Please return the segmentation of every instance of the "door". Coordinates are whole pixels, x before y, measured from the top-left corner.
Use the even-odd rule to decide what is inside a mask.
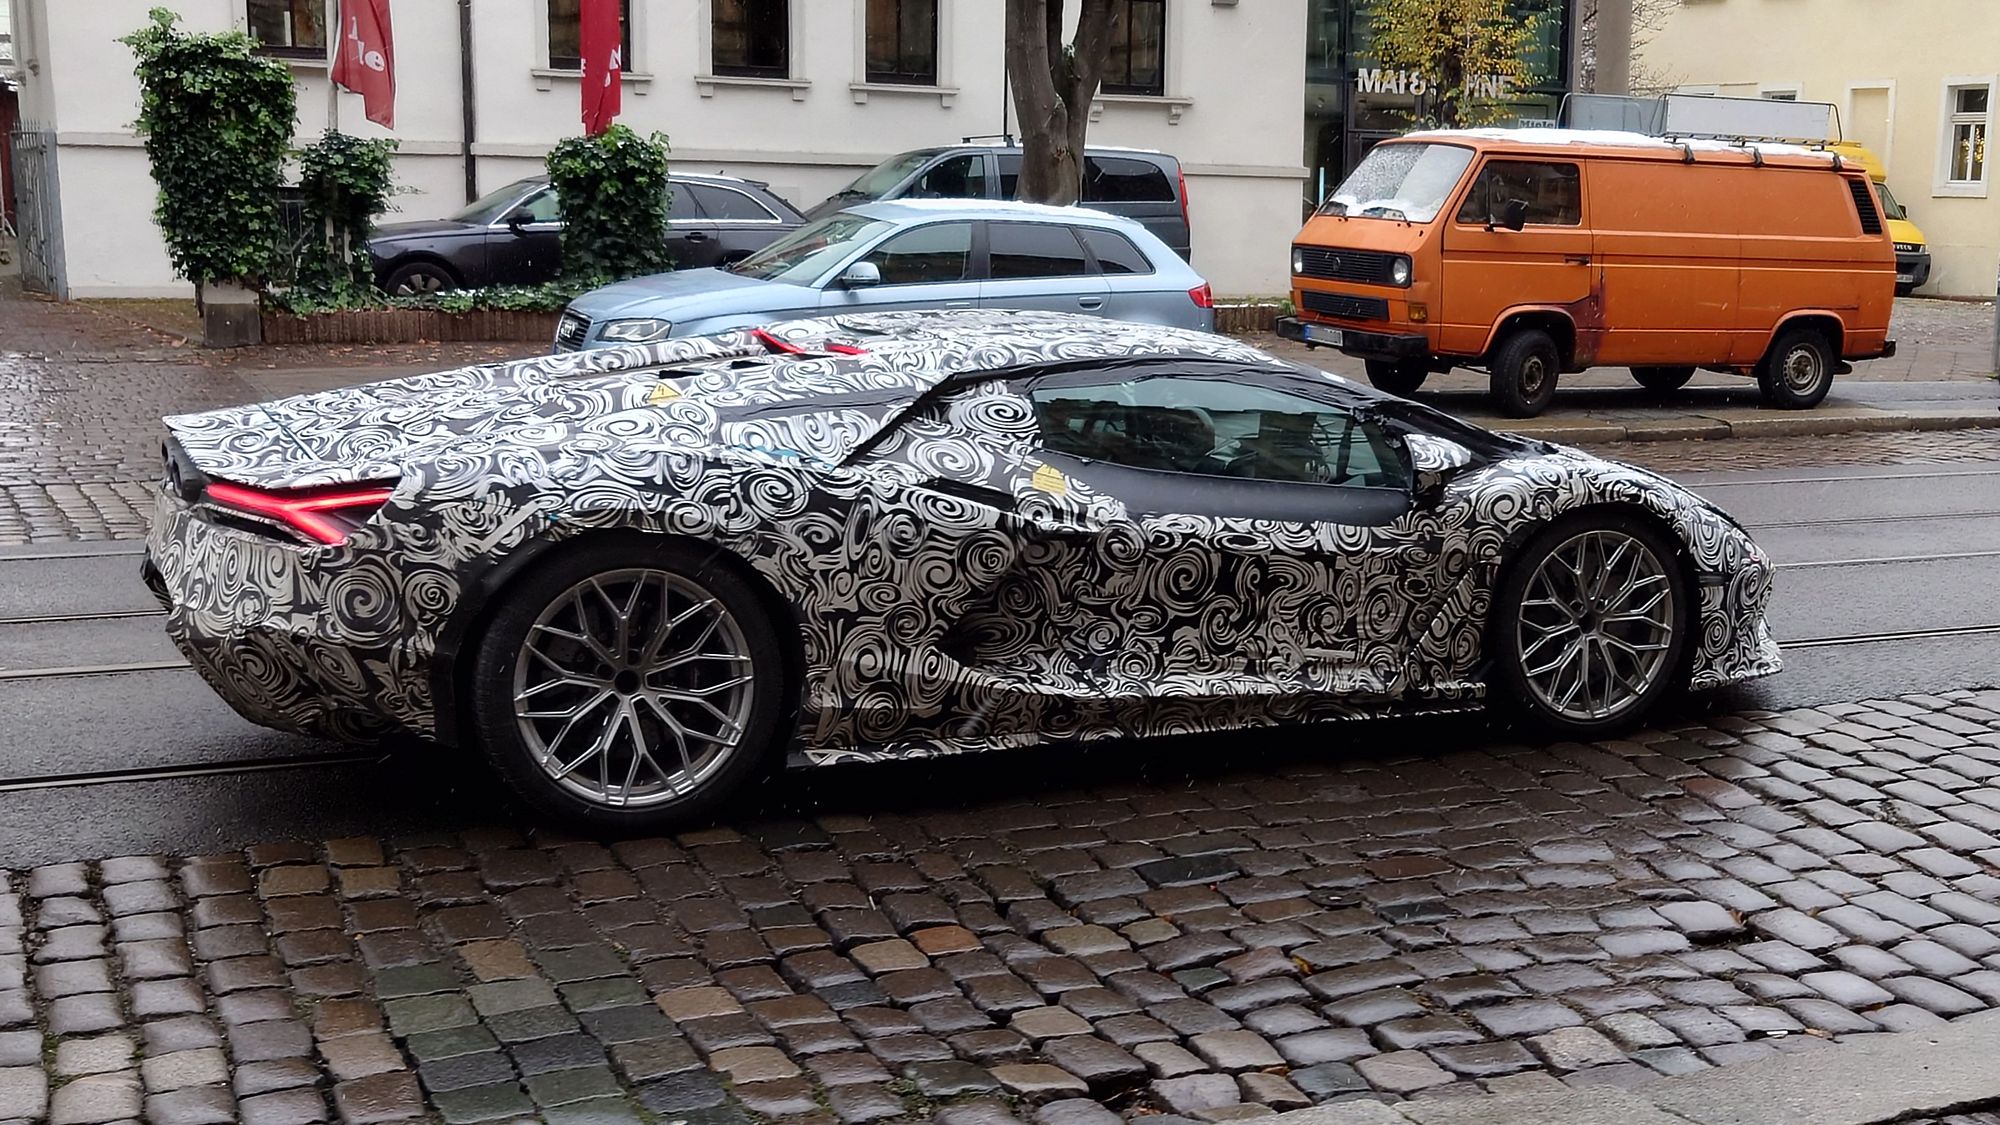
[[[487,229],[485,239],[487,284],[534,285],[552,280],[560,274],[562,225],[558,195],[552,187],[543,187],[500,216]]]
[[[1189,254],[1190,232],[1174,179],[1161,164],[1143,157],[1086,154],[1080,205],[1135,219],[1185,259]]]
[[[880,285],[853,289],[843,287],[838,274],[824,287],[819,304],[822,311],[886,311],[908,309],[970,309],[978,307],[979,283],[974,268],[974,224],[966,221],[927,224],[891,234],[857,260],[874,264],[881,276]]]
[[[986,308],[1024,309],[1105,315],[1110,290],[1102,276],[1093,272],[1091,262],[1074,228],[1060,224],[989,220],[984,223],[987,245],[987,277],[980,287],[979,304]]]
[[[1496,324],[1510,308],[1531,305],[1566,309],[1579,329],[1579,353],[1595,345],[1601,316],[1591,300],[1598,280],[1590,230],[1584,223],[1583,180],[1577,163],[1514,158],[1492,158],[1477,169],[1462,202],[1444,229],[1440,350],[1455,355],[1479,355]],[[1524,229],[1512,231],[1498,221],[1513,203],[1525,207]]]
[[[715,224],[708,215],[694,184],[683,181],[673,181],[669,200],[667,246],[675,269],[703,268],[719,264],[720,257]]]
[[[1073,228],[1091,252],[1094,267],[1106,285],[1106,300],[1102,315],[1114,319],[1188,327],[1198,322],[1198,310],[1186,290],[1163,285],[1154,264],[1134,242],[1119,231],[1092,227]]]
[[[722,184],[692,183],[686,186],[700,203],[707,218],[713,225],[712,235],[715,241],[709,248],[711,261],[704,264],[724,264],[735,261],[768,244],[783,230],[784,222],[780,217],[747,192]]]
[[[1753,215],[1761,226],[1780,222],[1785,200],[1755,201],[1747,194],[1768,181],[1768,170],[1682,164],[1677,160],[1652,162],[1592,161],[1587,170],[1594,252],[1601,275],[1605,333],[1597,358],[1606,365],[1703,365],[1728,361],[1740,306],[1745,241],[1739,231],[1740,215]]]
[[[926,168],[901,191],[897,193],[896,198],[912,198],[983,199],[992,197],[993,182],[988,153],[981,151],[948,155]]]

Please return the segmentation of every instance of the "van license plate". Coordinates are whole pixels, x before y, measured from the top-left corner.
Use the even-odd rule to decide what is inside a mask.
[[[1337,347],[1342,345],[1344,341],[1344,334],[1342,330],[1313,325],[1307,325],[1304,330],[1308,340],[1313,343]]]
[[[1895,279],[1899,283],[1914,283],[1914,274],[1898,274]]]

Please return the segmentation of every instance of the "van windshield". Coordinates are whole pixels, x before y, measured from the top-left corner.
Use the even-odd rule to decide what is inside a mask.
[[[1438,216],[1473,158],[1471,148],[1444,144],[1399,143],[1377,145],[1358,165],[1320,208],[1318,214],[1427,223]]]
[[[1907,213],[1898,200],[1894,197],[1885,181],[1875,181],[1875,187],[1880,197],[1884,217],[1890,220],[1907,220]]]

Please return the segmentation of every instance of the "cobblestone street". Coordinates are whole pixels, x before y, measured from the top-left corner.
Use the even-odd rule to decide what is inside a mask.
[[[1383,727],[1355,726],[1339,758],[1303,745],[1277,757],[1222,740],[1199,784],[1113,780],[963,805],[876,791],[872,816],[833,812],[608,846],[503,828],[440,837],[336,840],[192,857],[136,856],[8,872],[0,907],[0,1115],[71,1125],[145,1117],[164,1124],[490,1119],[874,1122],[925,1115],[945,1125],[1090,1125],[1154,1111],[1212,1121],[1355,1096],[1430,1097],[1587,1084],[1627,1085],[1883,1030],[1923,1028],[2000,1003],[2000,691],[1726,717],[1596,745],[1483,746],[1450,723],[1396,729],[1419,753],[1372,749]]]

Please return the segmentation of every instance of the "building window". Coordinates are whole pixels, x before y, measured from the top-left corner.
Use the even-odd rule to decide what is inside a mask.
[[[713,56],[713,73],[717,75],[775,78],[790,77],[789,53],[790,37],[788,0],[713,0],[712,14]]]
[[[324,58],[327,48],[324,21],[324,0],[247,0],[246,10],[250,35],[266,53],[294,57]]]
[[[866,11],[866,82],[883,84],[937,85],[937,0],[868,0]]]
[[[1165,0],[1114,0],[1112,9],[1110,58],[1102,82],[1102,91],[1111,94],[1164,96]]]
[[[1986,176],[1986,149],[1990,127],[1991,85],[1955,87],[1949,90],[1946,144],[1946,181],[1954,185],[1976,185],[1984,183]]]
[[[580,41],[580,11],[583,0],[547,0],[548,18],[548,69],[580,71],[582,67]],[[620,0],[621,69],[628,72],[633,69],[631,39],[630,0]]]

